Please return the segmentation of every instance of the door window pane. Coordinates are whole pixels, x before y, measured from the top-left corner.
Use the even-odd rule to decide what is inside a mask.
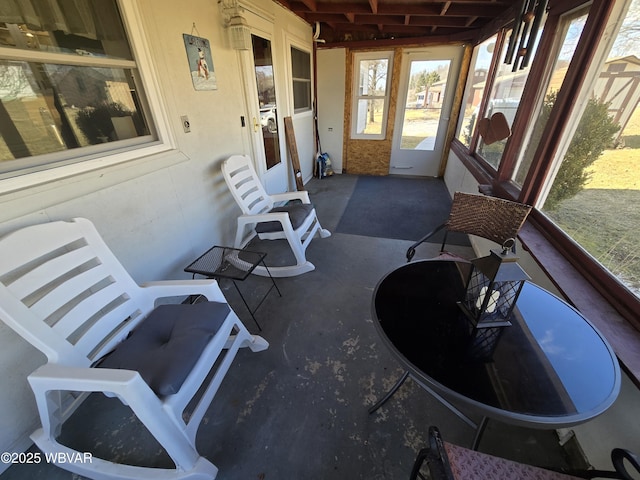
[[[277,105],[271,45],[271,41],[252,34],[252,41],[256,81],[260,112],[260,121],[262,129],[262,133],[265,152],[267,170],[281,163],[281,158],[278,129]]]
[[[434,150],[435,144],[444,98],[450,63],[447,59],[442,61],[411,61],[407,92],[407,104],[404,110],[401,143],[400,149],[417,150]]]
[[[640,229],[640,113],[638,106],[640,95],[640,36],[636,23],[640,17],[640,0],[633,0],[607,58],[602,64],[595,81],[584,89],[581,95],[588,98],[561,161],[555,165],[551,181],[541,201],[543,212],[547,215],[632,291],[640,297],[640,243],[637,233]]]

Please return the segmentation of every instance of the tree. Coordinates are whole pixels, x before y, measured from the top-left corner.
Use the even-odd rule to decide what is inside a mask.
[[[32,156],[27,145],[15,124],[5,104],[24,97],[35,97],[35,94],[22,67],[16,65],[4,64],[0,66],[0,135],[10,153],[12,158],[19,158]]]
[[[587,168],[599,158],[605,149],[611,145],[613,136],[621,127],[608,114],[609,103],[605,103],[596,98],[590,98],[559,169],[556,175],[544,206],[545,210],[554,210],[562,200],[573,197],[584,188],[590,177]],[[544,102],[542,116],[547,119],[556,99],[557,92],[550,92]]]
[[[420,91],[423,87],[425,90],[425,104],[422,106],[426,106],[426,102],[428,101],[428,95],[430,87],[437,82],[441,80],[440,74],[436,71],[432,71],[428,72],[426,70],[421,72],[416,75],[415,84],[416,91]]]
[[[621,26],[612,49],[612,55],[618,57],[622,57],[636,54],[637,50],[638,39],[640,34],[640,1],[633,1],[630,5],[624,21]]]
[[[377,60],[368,60],[367,79],[367,94],[372,95],[377,95],[378,91],[378,85],[382,80],[386,87],[386,83],[388,64],[388,60],[382,59]],[[375,101],[369,101],[369,121],[373,124],[375,121]]]
[[[108,103],[106,102],[95,107],[88,106],[82,109],[77,112],[76,119],[78,126],[91,144],[97,144],[107,142],[112,140],[114,128],[111,118],[116,117],[132,116],[134,114],[121,104],[116,102]]]

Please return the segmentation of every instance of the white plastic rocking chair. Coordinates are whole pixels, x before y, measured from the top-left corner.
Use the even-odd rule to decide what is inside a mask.
[[[305,258],[305,250],[317,232],[324,239],[332,234],[327,230],[322,228],[317,218],[315,209],[312,205],[307,191],[287,192],[269,195],[259,180],[250,158],[243,155],[234,155],[223,162],[222,169],[225,180],[234,198],[242,211],[242,215],[237,219],[237,228],[234,248],[243,248],[257,234],[259,238],[268,240],[287,239],[296,260],[296,265],[268,267],[268,271],[264,266],[257,266],[253,273],[264,276],[284,277],[295,276],[314,270],[315,266]],[[297,199],[299,202],[288,203],[282,206],[274,206],[280,202],[290,202]],[[245,239],[245,227],[250,227],[251,231]]]
[[[198,453],[195,444],[197,430],[239,348],[248,347],[255,352],[266,349],[269,345],[263,338],[251,335],[228,305],[216,282],[212,280],[163,281],[137,285],[102,240],[92,223],[84,218],[68,222],[60,221],[26,227],[0,239],[0,319],[47,356],[48,362],[28,376],[28,380],[35,395],[42,425],[31,437],[46,455],[75,458],[81,453],[57,442],[63,424],[91,391],[117,397],[128,406],[164,448],[175,464],[175,469],[123,465],[95,457],[87,463],[60,462],[60,467],[93,479],[214,479],[218,468]],[[163,304],[156,307],[156,300],[165,297],[184,297],[202,294],[209,302]],[[194,407],[187,422],[182,416],[188,404]]]

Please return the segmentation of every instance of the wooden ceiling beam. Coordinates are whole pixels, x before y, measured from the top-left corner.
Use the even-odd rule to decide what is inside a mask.
[[[504,8],[494,2],[479,5],[478,0],[473,4],[466,4],[462,5],[456,0],[436,4],[428,3],[416,4],[380,3],[376,0],[370,0],[370,3],[363,3],[351,2],[337,3],[318,0],[298,0],[289,2],[282,2],[284,6],[300,16],[309,13],[357,14],[430,16],[465,17],[481,17],[486,18],[498,16],[504,12]]]
[[[332,25],[332,30],[336,32],[383,32],[392,35],[409,35],[414,36],[429,35],[433,27],[423,26],[399,25],[395,26],[383,25],[381,30],[379,25],[373,25],[351,24],[342,23]],[[460,32],[460,29],[451,28],[438,26],[438,31],[448,35]]]
[[[317,2],[314,0],[300,0],[310,11],[315,12],[317,9]]]
[[[322,23],[322,30],[328,32],[327,39],[328,43],[342,42],[350,40],[397,39],[401,38],[408,41],[412,38],[438,38],[477,39],[489,24],[494,24],[497,18],[513,15],[513,0],[347,0],[343,2],[339,0],[273,0],[311,24],[318,22]],[[334,34],[334,42],[330,39]]]
[[[397,14],[420,15],[440,15],[441,8],[437,5],[421,4],[409,4],[409,5],[385,3],[379,6],[378,11],[379,14]]]
[[[473,20],[470,24],[466,19],[457,18],[437,17],[401,16],[361,15],[335,14],[319,14],[309,13],[304,16],[307,21],[312,23],[319,22],[339,24],[360,25],[385,25],[391,27],[405,25],[415,27],[431,27],[435,26],[440,27],[463,28],[468,28],[473,26]]]
[[[452,27],[467,28],[471,26],[468,22],[468,20],[463,18],[437,17],[412,16],[411,20],[410,25],[421,26],[445,26]]]
[[[315,2],[315,9],[310,9],[302,0],[290,1],[288,9],[299,15],[312,12],[317,13],[329,13],[342,14],[349,13],[372,14],[372,9],[368,3],[347,2],[343,3],[326,2],[321,0]]]

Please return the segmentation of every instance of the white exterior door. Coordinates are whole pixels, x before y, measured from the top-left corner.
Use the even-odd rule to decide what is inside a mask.
[[[463,51],[461,45],[411,50],[407,51],[403,56],[398,100],[390,164],[390,174],[421,176],[437,176],[440,165],[456,87],[459,74]]]
[[[279,193],[287,190],[288,182],[286,163],[287,157],[286,153],[283,121],[278,111],[278,101],[276,97],[275,77],[272,44],[269,33],[262,30],[257,30],[252,27],[252,49],[242,54],[246,100],[248,112],[247,127],[250,132],[251,143],[256,170],[260,176],[263,184],[268,193]]]

